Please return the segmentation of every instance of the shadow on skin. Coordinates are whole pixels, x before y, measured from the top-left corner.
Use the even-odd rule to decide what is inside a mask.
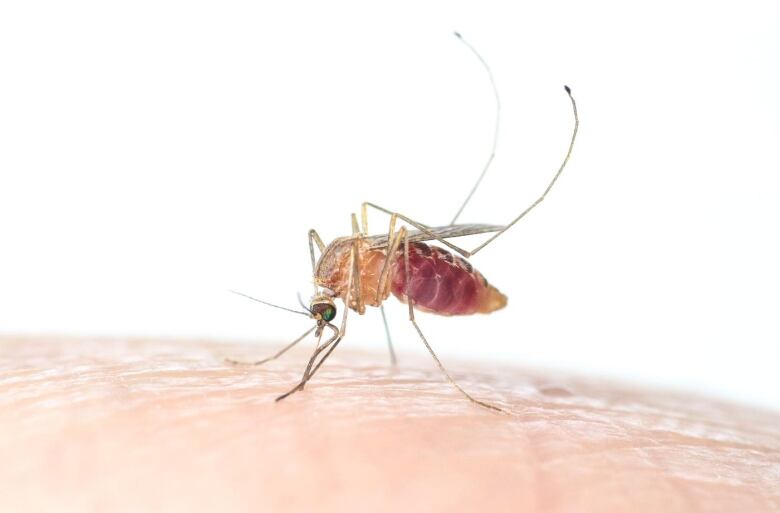
[[[658,512],[780,512],[780,415],[682,394],[664,393],[516,368],[456,364],[448,366],[467,391],[516,413],[511,417],[492,413],[470,404],[446,383],[430,361],[404,358],[396,371],[386,365],[386,355],[338,351],[303,391],[277,404],[272,399],[298,382],[308,353],[296,350],[262,367],[236,367],[223,363],[223,357],[262,357],[276,348],[253,344],[219,344],[195,341],[145,341],[8,338],[0,342],[0,511],[369,511]]]

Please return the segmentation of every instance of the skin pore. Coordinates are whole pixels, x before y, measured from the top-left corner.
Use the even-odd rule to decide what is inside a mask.
[[[449,367],[465,389],[512,412],[512,416],[492,413],[463,400],[425,356],[405,356],[398,368],[389,367],[385,353],[359,353],[341,347],[303,391],[277,404],[272,399],[298,380],[309,349],[296,347],[281,359],[258,367],[234,367],[223,362],[225,356],[251,359],[271,353],[280,346],[181,340],[74,339],[6,336],[0,343],[0,511],[188,511],[370,511],[657,512],[780,512],[780,414],[709,399],[514,367],[455,362]]]

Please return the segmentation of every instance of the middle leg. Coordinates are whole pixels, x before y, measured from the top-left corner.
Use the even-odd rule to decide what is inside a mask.
[[[380,310],[382,318],[386,336],[386,338],[390,355],[391,363],[393,367],[397,366],[397,360],[393,345],[384,307],[381,303],[380,306]]]
[[[400,233],[394,234],[396,220],[396,216],[392,214],[389,225],[388,240],[388,245],[386,257],[379,275],[378,283],[375,301],[379,304],[383,322],[392,365],[397,366],[397,358],[393,346],[385,311],[382,302],[388,293],[389,282],[389,273],[392,260],[399,246],[401,240]],[[364,222],[364,229],[367,229],[366,218],[366,209],[364,204],[362,210]]]

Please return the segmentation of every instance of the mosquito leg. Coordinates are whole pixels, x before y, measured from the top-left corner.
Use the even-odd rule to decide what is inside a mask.
[[[333,350],[338,343],[346,334],[346,324],[349,308],[346,306],[342,319],[340,331],[330,324],[325,325],[334,330],[334,336],[323,345],[316,348],[307,366],[302,380],[299,384],[301,391],[306,383],[321,365],[324,360]],[[312,367],[317,356],[323,351],[333,345],[326,355],[317,365],[312,371]],[[352,283],[353,272],[351,271],[348,280],[348,290],[350,290]],[[345,298],[345,304],[348,304],[350,299],[349,292]],[[353,257],[353,265],[355,261]],[[352,270],[354,271],[354,266]]]
[[[316,348],[308,363],[301,380],[294,388],[282,395],[276,398],[277,402],[296,392],[304,389],[305,385],[316,371],[318,370],[324,361],[332,352],[346,333],[347,320],[351,298],[353,290],[355,270],[357,266],[357,249],[355,244],[351,249],[351,264],[347,284],[347,292],[344,299],[345,309],[342,317],[341,328],[340,330],[329,324],[325,325],[334,330],[334,336],[326,343]],[[327,348],[330,348],[323,358],[316,365],[314,365],[318,355]]]
[[[278,358],[305,338],[317,327],[315,326],[308,330],[303,334],[299,337],[272,356],[261,360],[253,361],[241,361],[228,358],[225,359],[226,362],[231,364],[238,365],[255,365],[253,366],[261,365],[267,362]]]
[[[313,354],[310,358],[300,382],[293,388],[275,399],[277,402],[296,392],[304,389],[305,385],[320,366],[321,362],[315,367],[314,365],[318,356],[325,350],[331,347],[331,351],[328,351],[323,359],[329,355],[332,350],[332,345],[337,344],[341,337],[335,334],[334,338],[322,345],[317,347]],[[315,370],[311,370],[313,366]]]
[[[314,248],[315,242],[321,254],[325,251],[326,247],[319,235],[317,233],[315,229],[310,229],[308,235],[308,241],[310,252],[311,261],[312,269],[312,276],[314,277],[316,273],[316,261]],[[314,281],[314,295],[317,295],[318,291],[316,281],[312,280]]]
[[[367,207],[370,205],[366,202],[361,203],[361,213],[362,233],[364,236],[368,236],[368,220]],[[388,235],[388,242],[392,239],[394,233],[394,229],[396,218],[391,216]]]
[[[330,324],[326,325],[335,331],[333,337],[324,344],[316,348],[309,361],[300,382],[294,388],[274,400],[277,402],[296,392],[304,389],[305,385],[317,371],[339,343],[345,334],[347,312],[345,311],[342,320],[342,329],[339,331]],[[318,356],[328,348],[328,352],[321,358],[319,362],[315,365]]]
[[[505,410],[489,403],[476,399],[464,390],[451,376],[445,368],[435,353],[422,332],[414,317],[413,301],[409,294],[410,290],[409,244],[405,229],[402,226],[404,241],[404,261],[406,298],[408,306],[409,318],[425,346],[433,358],[440,370],[451,384],[465,397],[470,401],[478,405],[487,409],[503,413],[507,413]]]
[[[389,228],[387,256],[380,272],[377,289],[376,299],[376,303],[379,304],[385,330],[392,366],[397,366],[397,360],[393,346],[385,311],[382,303],[389,285],[389,273],[391,262],[393,259],[392,255],[395,255],[401,240],[401,236],[394,236],[394,229],[396,222],[396,216],[392,215],[390,221]],[[362,207],[362,212],[365,218],[366,206],[365,202]]]
[[[343,338],[342,336],[338,336],[338,337],[328,342],[319,348],[311,358],[307,367],[307,371],[299,383],[293,388],[287,392],[277,397],[274,401],[278,402],[295,393],[304,389],[305,385],[317,371]],[[320,353],[327,348],[329,349],[316,365],[313,369],[311,369]]]
[[[364,236],[368,236],[368,228],[367,209],[365,204],[361,204],[361,216],[362,232]]]
[[[308,362],[300,383],[296,388],[296,390],[303,390],[305,383],[309,381],[313,373],[312,368],[316,360],[317,356],[334,343],[335,340],[343,337],[336,328],[329,324],[327,326],[334,330],[334,334],[332,338],[322,345],[321,346],[318,339],[318,344]],[[345,315],[346,317],[346,310]]]
[[[309,367],[307,367],[307,374],[300,384],[301,389],[302,391],[303,387],[319,369],[325,361],[335,349],[343,338],[346,332],[346,317],[347,313],[346,310],[342,320],[341,330],[334,335],[335,336],[319,349],[319,353],[329,347],[330,347],[325,355],[320,360],[313,369],[309,371]],[[310,363],[314,361],[313,357]]]
[[[361,229],[358,223],[358,220],[356,214],[352,213],[351,216],[352,231],[352,235],[358,235],[362,234]]]
[[[302,383],[304,383],[308,380],[310,376],[311,370],[318,355],[323,351],[329,347],[333,341],[339,335],[335,334],[333,339],[329,340],[324,344],[320,346],[319,342],[312,355],[303,374]]]
[[[308,362],[300,382],[292,390],[276,399],[278,401],[297,391],[302,390],[312,375],[312,368],[318,356],[339,338],[338,332],[336,331],[331,339],[322,345],[318,344]]]
[[[369,202],[364,202],[364,206],[373,208],[389,215],[393,218],[400,219],[436,240],[465,257],[469,257],[471,253],[455,245],[431,231],[431,227],[410,218],[400,213],[394,212]]]
[[[362,298],[361,275],[361,270],[362,268],[359,247],[360,238],[359,231],[357,227],[357,222],[356,217],[353,213],[352,217],[353,225],[353,230],[358,230],[356,233],[357,237],[354,238],[352,244],[352,265],[350,282],[354,287],[351,294],[354,294],[357,311],[362,316],[365,312],[365,305]],[[346,302],[346,310],[349,310],[350,302]]]
[[[376,298],[376,303],[381,304],[381,302],[384,298],[387,291],[389,280],[389,272],[392,260],[391,256],[395,254],[399,246],[401,240],[400,236],[394,235],[394,230],[397,217],[396,215],[391,215],[389,229],[388,242],[387,257],[384,262],[379,277]]]
[[[380,311],[382,316],[389,352],[390,354],[391,364],[394,368],[397,364],[397,360],[393,345],[389,327],[387,320],[386,315],[384,308],[382,304],[380,304]]]
[[[568,86],[565,89],[571,102],[574,118],[574,126],[571,138],[566,155],[562,163],[545,190],[540,197],[524,210],[514,219],[487,240],[472,250],[468,251],[438,236],[431,231],[430,227],[399,213],[394,212],[369,202],[363,203],[367,207],[371,207],[386,214],[393,215],[409,224],[463,256],[467,258],[474,255],[509,229],[545,199],[564,169],[571,156],[579,125],[579,121],[576,102]]]
[[[311,372],[307,381],[317,372],[324,362],[330,355],[335,349],[343,338],[343,336],[339,336],[330,346],[330,348],[327,353],[323,356]]]

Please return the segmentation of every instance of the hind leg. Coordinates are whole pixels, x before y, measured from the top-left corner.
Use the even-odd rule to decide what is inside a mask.
[[[499,407],[475,398],[463,389],[451,376],[441,362],[431,347],[416,321],[413,308],[414,302],[410,295],[410,273],[405,271],[405,277],[406,281],[405,285],[409,315],[409,319],[415,328],[421,340],[441,371],[449,382],[453,386],[467,399],[478,406],[494,411],[502,413],[508,413]],[[403,238],[404,252],[404,270],[409,269],[409,243],[406,235],[406,231],[403,226],[399,231],[399,236]]]

